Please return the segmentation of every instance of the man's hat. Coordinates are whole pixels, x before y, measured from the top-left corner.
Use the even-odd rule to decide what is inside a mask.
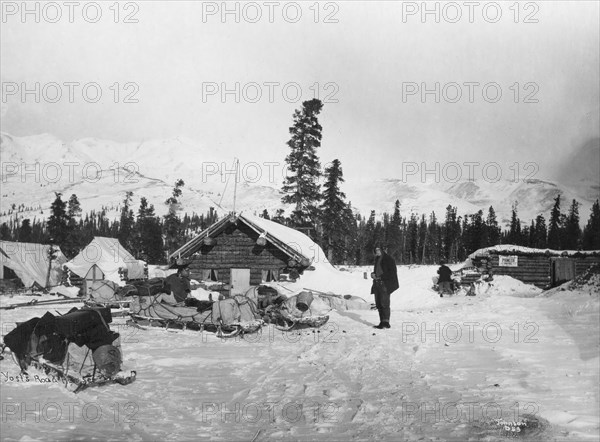
[[[178,258],[170,264],[169,269],[182,269],[187,268],[190,264],[190,262],[185,260],[181,258]]]

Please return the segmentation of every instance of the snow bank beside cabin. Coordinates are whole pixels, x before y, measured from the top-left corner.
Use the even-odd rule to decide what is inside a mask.
[[[491,296],[498,296],[507,295],[525,297],[532,297],[540,295],[543,291],[541,288],[539,288],[532,284],[527,284],[508,275],[493,275],[493,281],[487,283],[482,283],[490,286],[484,293]]]

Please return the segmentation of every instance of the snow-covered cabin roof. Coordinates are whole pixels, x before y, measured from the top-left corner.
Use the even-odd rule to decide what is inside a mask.
[[[203,231],[183,246],[171,254],[169,258],[187,258],[197,251],[200,247],[204,238],[217,236],[228,226],[232,223],[241,222],[248,226],[291,258],[297,260],[303,267],[307,267],[312,264],[323,263],[330,265],[326,258],[324,253],[320,247],[306,235],[296,230],[273,221],[246,214],[240,214],[236,216],[231,215],[222,219]]]
[[[129,279],[141,279],[145,277],[144,269],[145,267],[145,262],[134,258],[116,238],[102,237],[95,237],[81,252],[65,265],[70,270],[77,275],[81,277],[85,277],[91,267],[95,264],[104,272],[106,280],[112,281],[118,284],[122,284],[119,269],[127,269]]]
[[[480,249],[477,250],[469,255],[468,258],[477,258],[488,257],[492,254],[505,254],[528,255],[542,255],[559,257],[560,256],[600,256],[600,250],[589,251],[573,250],[559,250],[547,249],[531,248],[522,246],[503,244]]]
[[[20,279],[26,287],[30,287],[35,283],[45,288],[49,267],[50,273],[49,283],[51,286],[59,284],[62,274],[62,266],[68,261],[62,253],[59,247],[55,246],[33,243],[0,241],[0,266],[1,278],[4,278],[3,267],[5,266],[12,270]],[[51,246],[55,256],[51,265],[49,256]]]

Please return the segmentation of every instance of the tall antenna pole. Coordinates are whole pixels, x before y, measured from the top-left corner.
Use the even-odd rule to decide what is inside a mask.
[[[236,211],[236,200],[238,176],[239,161],[236,157],[235,162],[235,177],[234,190],[233,209],[233,213],[235,217]]]

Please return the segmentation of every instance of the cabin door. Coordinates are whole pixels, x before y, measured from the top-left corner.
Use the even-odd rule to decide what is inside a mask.
[[[250,269],[231,269],[230,290],[231,295],[245,294],[250,287]]]
[[[574,279],[576,274],[576,268],[574,259],[566,258],[551,258],[551,274],[552,286],[559,285],[567,281]]]

